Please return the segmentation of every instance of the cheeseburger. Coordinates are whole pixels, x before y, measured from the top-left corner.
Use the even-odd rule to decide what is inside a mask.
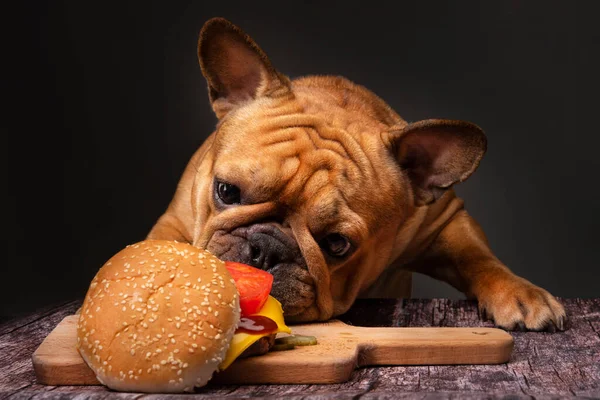
[[[77,330],[77,348],[82,357],[95,374],[99,382],[114,390],[145,392],[188,392],[207,383],[215,372],[225,369],[237,358],[265,353],[273,343],[277,332],[292,333],[285,324],[280,303],[269,295],[272,283],[272,275],[252,267],[235,263],[225,263],[207,251],[188,244],[163,240],[146,240],[123,248],[103,265],[91,282],[81,309]]]

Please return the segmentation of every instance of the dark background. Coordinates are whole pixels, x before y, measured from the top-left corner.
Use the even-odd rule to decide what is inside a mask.
[[[208,1],[70,2],[21,2],[21,9],[4,13],[2,58],[3,136],[3,242],[8,244],[0,285],[0,316],[19,315],[53,303],[83,296],[96,270],[112,255],[127,244],[143,239],[169,202],[188,159],[216,124],[196,58],[197,33],[209,17],[222,16],[239,25],[259,43],[279,70],[292,77],[308,74],[340,74],[373,90],[409,121],[430,118],[466,119],[486,130],[489,150],[476,174],[457,188],[471,214],[482,224],[497,255],[517,273],[561,297],[597,297],[600,293],[600,268],[597,261],[599,209],[598,178],[600,134],[598,127],[600,52],[599,1],[398,2],[392,9],[372,1],[358,3],[303,1],[273,3]],[[416,276],[414,297],[462,297],[446,284]]]

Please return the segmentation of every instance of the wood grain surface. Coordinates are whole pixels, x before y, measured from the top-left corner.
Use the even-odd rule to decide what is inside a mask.
[[[570,320],[567,331],[556,333],[534,332],[512,332],[514,349],[509,363],[496,365],[418,366],[393,366],[365,367],[355,370],[347,382],[336,384],[313,385],[309,384],[287,385],[222,385],[214,382],[199,390],[193,397],[201,399],[262,398],[311,399],[480,399],[500,398],[523,399],[600,399],[600,298],[588,299],[561,299]],[[34,351],[63,318],[76,312],[82,301],[76,301],[46,309],[34,314],[5,322],[0,325],[0,399],[37,399],[72,398],[97,400],[106,399],[187,399],[191,397],[116,393],[101,386],[49,386],[37,384],[31,358]],[[431,299],[423,300],[366,299],[357,301],[348,313],[340,318],[348,324],[375,327],[459,327],[469,326],[492,327],[492,322],[480,320],[475,302],[463,300]]]
[[[385,365],[446,365],[469,364],[500,364],[509,360],[513,346],[512,336],[506,332],[497,328],[443,327],[407,328],[401,327],[359,327],[348,325],[338,320],[326,322],[292,326],[293,334],[315,336],[319,342],[313,346],[299,346],[292,350],[272,352],[262,356],[238,360],[215,377],[215,382],[227,384],[304,384],[339,383],[347,381],[355,368],[362,366]],[[32,360],[38,383],[50,385],[80,385],[99,384],[93,373],[76,350],[76,327],[79,316],[73,315],[64,318],[33,353]]]

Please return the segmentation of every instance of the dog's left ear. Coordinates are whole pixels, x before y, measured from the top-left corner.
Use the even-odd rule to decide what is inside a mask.
[[[487,142],[484,132],[477,126],[469,122],[461,121],[431,119],[412,123],[402,127],[388,132],[384,140],[393,152],[398,162],[410,179],[415,197],[415,205],[421,205],[432,203],[454,184],[465,180],[475,171],[486,150]]]
[[[200,32],[198,44],[198,57],[202,72],[208,83],[209,96],[214,110],[218,118],[225,116],[231,109],[250,100],[263,96],[278,96],[291,94],[289,79],[274,69],[266,55],[252,39],[238,27],[227,20],[222,18],[212,18],[205,23]]]

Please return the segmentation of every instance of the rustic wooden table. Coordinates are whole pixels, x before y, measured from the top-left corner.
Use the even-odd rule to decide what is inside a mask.
[[[231,398],[337,399],[404,398],[434,399],[443,398],[471,399],[478,398],[600,398],[600,298],[594,299],[562,299],[570,319],[568,331],[558,333],[514,332],[515,346],[510,363],[501,365],[423,366],[362,368],[355,371],[350,381],[342,384],[324,385],[284,385],[208,386],[199,390],[195,395],[180,395],[174,396],[116,393],[99,386],[45,386],[36,384],[30,356],[49,332],[66,316],[74,313],[81,303],[77,301],[50,308],[26,317],[0,322],[0,398],[21,399],[71,398],[86,399],[140,399],[185,398],[194,397],[212,399]],[[351,324],[366,326],[492,326],[491,322],[480,322],[475,302],[437,299],[431,300],[370,300],[359,300],[341,320]]]

